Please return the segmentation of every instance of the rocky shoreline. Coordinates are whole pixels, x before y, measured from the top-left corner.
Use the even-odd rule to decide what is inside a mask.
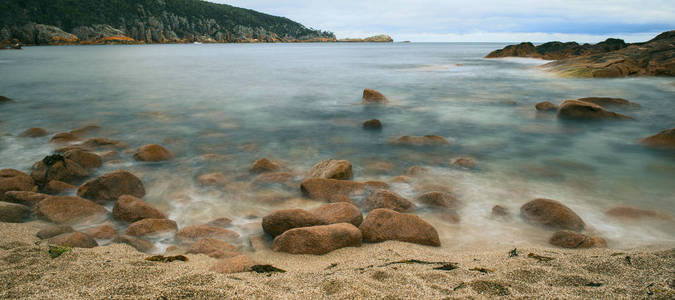
[[[608,78],[643,76],[675,76],[675,31],[669,31],[660,34],[651,40],[641,43],[628,44],[619,39],[610,39],[594,45],[588,44],[581,45],[575,42],[564,43],[560,42],[550,42],[535,46],[531,42],[508,46],[502,49],[491,52],[484,58],[519,57],[537,58],[556,61],[540,66],[544,69],[564,76],[575,77]]]

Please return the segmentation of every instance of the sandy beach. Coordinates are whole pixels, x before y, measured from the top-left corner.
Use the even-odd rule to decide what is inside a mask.
[[[608,299],[627,298],[672,299],[675,295],[675,249],[666,245],[628,250],[602,249],[571,250],[555,248],[518,247],[518,256],[509,258],[510,248],[457,251],[392,241],[365,245],[359,248],[343,248],[321,256],[285,254],[271,251],[263,238],[251,237],[254,251],[248,254],[258,263],[272,265],[288,272],[264,274],[249,272],[222,274],[209,270],[218,260],[202,255],[186,255],[190,260],[167,263],[146,261],[147,256],[124,244],[116,244],[88,249],[76,248],[52,260],[48,254],[48,246],[35,237],[36,232],[48,224],[38,221],[19,224],[0,223],[0,298],[71,299],[175,299],[182,298],[213,299],[357,299],[375,298],[396,299],[489,298],[511,298]],[[453,270],[436,270],[443,263],[454,263],[458,267]],[[547,262],[527,256],[531,253],[553,259]],[[401,263],[410,260],[435,262],[439,264]]]

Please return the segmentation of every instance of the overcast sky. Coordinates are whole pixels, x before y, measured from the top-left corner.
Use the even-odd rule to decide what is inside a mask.
[[[635,1],[613,0],[545,0],[531,1],[463,0],[299,0],[209,0],[286,17],[310,27],[334,32],[338,38],[353,37],[363,37],[378,34],[387,34],[399,41],[408,40],[416,42],[437,42],[486,41],[511,42],[525,41],[542,42],[554,40],[589,42],[597,42],[609,37],[620,37],[630,42],[644,41],[663,31],[675,29],[675,0],[649,0]]]

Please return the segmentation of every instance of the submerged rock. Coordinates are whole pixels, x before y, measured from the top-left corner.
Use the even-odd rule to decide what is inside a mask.
[[[239,234],[231,230],[225,229],[221,227],[214,226],[208,225],[193,225],[191,226],[187,226],[178,231],[176,235],[176,240],[181,243],[186,244],[191,243],[198,240],[208,238],[224,240],[230,240],[238,238]]]
[[[103,175],[93,180],[87,182],[80,187],[77,192],[79,196],[98,202],[116,201],[121,195],[130,195],[139,198],[145,197],[145,189],[140,179],[128,171],[121,170]]]
[[[576,99],[579,101],[591,103],[604,107],[616,106],[639,107],[639,104],[631,102],[625,99],[620,98],[598,97],[588,97],[584,98]]]
[[[161,212],[139,198],[129,195],[121,195],[115,203],[113,209],[113,216],[115,220],[132,223],[144,219],[166,219],[166,215]]]
[[[81,127],[70,131],[70,133],[78,137],[84,137],[88,135],[101,129],[101,126],[95,125],[86,125],[88,126]]]
[[[99,168],[102,164],[102,159],[99,155],[77,149],[76,149],[65,152],[63,155],[65,159],[71,160],[77,163],[81,166],[86,169],[90,169]]]
[[[307,174],[307,178],[322,178],[329,179],[348,180],[352,178],[352,166],[350,162],[346,160],[337,160],[329,159],[320,162],[316,164],[311,168]]]
[[[363,92],[363,96],[362,97],[363,103],[384,103],[388,102],[388,100],[384,95],[379,92],[375,90],[366,88]]]
[[[288,209],[284,210],[278,210],[262,218],[262,227],[264,232],[274,237],[275,237],[290,229],[302,227],[306,227],[326,224],[324,220],[317,216],[303,209]]]
[[[557,111],[558,107],[554,104],[548,101],[543,101],[545,102],[540,102],[535,105],[536,110],[541,111],[549,111],[553,112]]]
[[[276,237],[273,243],[273,250],[279,252],[285,252],[293,254],[309,254],[320,255],[325,254],[337,249],[347,247],[359,247],[362,243],[362,235],[360,229],[349,223],[334,224],[291,229]]]
[[[68,132],[64,132],[66,133],[59,133],[53,136],[50,140],[51,143],[68,143],[76,141],[80,140],[79,139],[78,137]]]
[[[475,158],[471,157],[456,157],[451,160],[451,165],[456,166],[467,169],[474,169],[476,168],[478,163],[477,162]]]
[[[442,145],[447,145],[451,143],[443,137],[434,135],[425,135],[423,136],[402,136],[389,141],[394,144],[409,145],[423,145],[427,146]]]
[[[437,232],[435,228],[425,221],[417,216],[411,214],[399,213],[389,209],[375,209],[367,215],[365,219],[359,228],[362,232],[364,241],[375,243],[390,240],[394,240],[433,246],[440,246],[440,240]]]
[[[30,209],[29,207],[19,204],[0,201],[0,222],[15,223],[20,223],[29,215]]]
[[[661,212],[625,206],[620,206],[609,209],[604,213],[610,217],[629,220],[649,219],[658,220],[673,220],[673,217],[663,212]]]
[[[657,148],[666,148],[675,149],[675,127],[670,129],[664,130],[654,135],[645,138],[640,141],[641,144],[645,146]]]
[[[511,212],[505,207],[501,205],[496,205],[492,207],[491,213],[492,217],[500,217],[502,218],[509,217],[511,216]]]
[[[326,224],[349,223],[359,227],[363,220],[362,212],[353,204],[346,202],[339,202],[337,203],[331,203],[325,204],[311,211],[311,213],[318,217]]]
[[[126,231],[127,235],[139,237],[155,237],[175,233],[178,229],[175,221],[167,219],[143,219],[129,225]]]
[[[266,158],[262,158],[257,160],[250,166],[249,170],[252,174],[253,173],[277,172],[280,171],[282,167],[281,163]]]
[[[45,136],[49,134],[45,129],[41,128],[34,127],[32,128],[27,129],[18,135],[20,137],[25,137],[34,138],[41,137]]]
[[[409,212],[415,210],[415,205],[411,202],[405,198],[393,192],[382,189],[373,191],[364,201],[363,204],[363,208],[365,211],[369,211],[380,208],[385,208],[393,210],[399,212]]]
[[[416,198],[416,202],[432,207],[437,207],[453,209],[457,209],[461,206],[461,202],[450,194],[451,193],[436,191],[431,191],[420,195]]]
[[[213,173],[203,174],[198,176],[196,179],[200,185],[205,187],[209,186],[214,187],[223,187],[231,182],[231,178],[224,174],[219,172],[215,172]]]
[[[37,232],[36,236],[41,239],[46,239],[57,236],[62,234],[75,232],[71,226],[65,225],[51,225],[49,226],[44,228]]]
[[[15,191],[24,191],[33,192],[37,190],[34,180],[26,174],[20,171],[12,169],[2,169],[0,172],[0,201],[5,201],[6,196],[5,195],[6,192]]]
[[[581,231],[585,228],[585,224],[581,218],[573,211],[558,201],[547,199],[535,199],[526,203],[520,208],[521,216],[527,221],[533,223],[538,224],[557,229],[566,229],[576,231]]]
[[[571,231],[565,230],[556,232],[549,241],[552,245],[564,248],[592,248],[597,247],[599,248],[607,246],[606,242],[603,238],[599,237],[593,237],[583,234]]]
[[[220,240],[211,238],[204,238],[190,245],[190,246],[186,252],[188,254],[204,254],[210,257],[217,258],[225,258],[234,257],[240,254],[236,246]]]
[[[559,106],[557,117],[563,119],[590,120],[634,120],[633,118],[622,114],[606,110],[597,104],[575,100],[566,100]]]
[[[155,144],[148,144],[150,145],[145,145],[139,148],[135,154],[133,155],[134,159],[139,161],[154,162],[165,161],[170,159],[174,157],[174,156],[170,151],[163,147],[159,145]]]
[[[368,120],[363,123],[363,128],[369,130],[378,130],[382,129],[382,124],[380,120],[374,119],[370,119],[372,120]]]
[[[34,210],[34,214],[38,217],[54,223],[70,224],[89,223],[104,218],[108,211],[102,206],[86,199],[70,196],[50,196],[37,204]]]
[[[97,242],[91,237],[86,234],[79,232],[74,232],[72,233],[66,233],[53,237],[48,240],[49,244],[61,246],[83,248],[93,248],[98,246]]]
[[[5,103],[14,102],[13,100],[5,96],[0,96],[0,104]]]

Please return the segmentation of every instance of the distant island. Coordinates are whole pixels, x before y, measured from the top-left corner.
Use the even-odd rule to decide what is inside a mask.
[[[373,36],[361,39],[362,38],[351,38],[339,39],[338,42],[374,42],[389,43],[393,42],[393,40],[390,36],[386,35],[375,35],[377,36]]]
[[[537,58],[556,61],[544,65],[541,67],[564,76],[577,77],[596,77],[605,78],[635,76],[675,76],[675,29],[660,34],[647,42],[629,44],[620,39],[611,38],[596,44],[579,44],[575,42],[564,43],[560,42],[550,42],[535,46],[529,42],[506,46],[506,47],[489,53],[485,58],[518,57]]]
[[[4,0],[0,4],[0,48],[18,47],[22,44],[27,45],[115,44],[158,43],[244,43],[267,42],[336,42],[336,36],[331,32],[313,29],[283,17],[269,15],[252,10],[197,0]]]

